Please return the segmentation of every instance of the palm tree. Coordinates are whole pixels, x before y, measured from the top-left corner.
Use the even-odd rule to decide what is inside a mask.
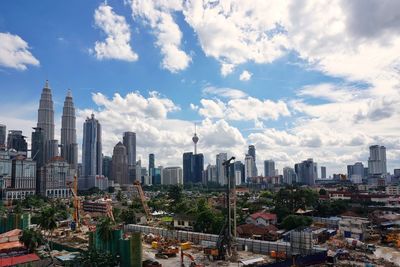
[[[51,248],[48,242],[52,240],[51,239],[54,229],[56,229],[57,225],[57,210],[54,205],[51,205],[51,206],[43,208],[40,213],[39,216],[39,224],[40,228],[44,230],[46,236],[46,245],[49,252],[49,254],[53,264],[54,266],[54,259],[51,253]]]
[[[114,222],[108,217],[104,217],[97,226],[98,233],[101,240],[105,243],[107,243],[110,239],[111,241],[112,231],[114,226]]]
[[[36,231],[32,229],[24,229],[21,236],[19,239],[25,246],[29,251],[31,253],[39,246],[43,244],[43,237],[39,231]]]

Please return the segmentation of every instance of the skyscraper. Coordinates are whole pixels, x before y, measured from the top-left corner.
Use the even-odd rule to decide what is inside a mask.
[[[256,162],[256,150],[254,145],[249,145],[248,150],[248,155],[252,156],[253,160],[252,172],[252,176],[255,177],[259,174],[258,173]]]
[[[216,159],[217,177],[218,183],[221,185],[226,185],[227,183],[227,179],[225,176],[225,166],[223,166],[223,162],[227,160],[227,153],[220,153],[216,155]]]
[[[22,135],[22,131],[18,130],[11,130],[8,132],[7,141],[7,148],[10,149],[14,149],[19,152],[22,152],[26,155],[28,149],[27,148],[27,143],[25,139],[25,136]]]
[[[44,161],[45,163],[54,157],[58,155],[58,141],[54,139],[54,106],[52,98],[52,94],[47,79],[41,95],[38,112],[38,117],[37,128],[41,128],[43,131],[45,148],[44,155]]]
[[[78,156],[78,145],[76,141],[76,123],[75,110],[73,102],[72,95],[69,89],[64,102],[62,118],[61,133],[61,155],[69,164],[72,169],[76,170],[77,166]]]
[[[310,158],[300,163],[295,164],[295,171],[297,175],[299,183],[309,185],[314,185],[315,181],[318,177],[317,163],[312,160],[314,159]]]
[[[182,173],[182,168],[180,167],[168,167],[163,169],[163,179],[162,184],[165,185],[172,185],[183,184]]]
[[[296,182],[296,174],[294,169],[290,167],[284,167],[283,170],[283,183],[291,185],[292,183]]]
[[[183,180],[184,184],[191,183],[200,183],[202,182],[202,178],[204,167],[204,159],[203,154],[197,154],[195,155],[191,152],[187,152],[183,154]]]
[[[89,176],[102,175],[102,134],[101,125],[92,113],[91,118],[87,118],[83,126],[83,134],[82,157],[82,175],[85,177]]]
[[[149,176],[151,181],[153,181],[154,177],[155,161],[155,155],[151,153],[150,155],[149,153],[148,172]]]
[[[254,165],[254,159],[252,155],[246,154],[245,159],[245,178],[247,183],[253,176],[254,178],[254,169],[253,171]]]
[[[111,179],[112,162],[112,158],[108,156],[103,156],[102,170],[102,174],[106,177],[110,179]]]
[[[126,148],[128,160],[128,171],[129,179],[132,184],[136,178],[136,174],[135,170],[136,162],[136,133],[132,132],[124,132],[123,137],[123,143]],[[140,180],[139,177],[138,180]]]
[[[325,166],[321,166],[321,179],[326,179],[327,175],[326,177],[326,167]]]
[[[384,146],[374,145],[375,146],[370,146],[370,156],[368,162],[368,167],[369,175],[385,175],[387,174],[386,155],[386,149]]]
[[[128,158],[125,146],[120,142],[119,141],[115,147],[114,147],[112,159],[112,178],[115,182],[120,184],[121,185],[126,185],[130,183],[129,181],[128,172]]]
[[[275,162],[272,160],[265,160],[264,163],[264,176],[269,177],[275,176]]]
[[[0,124],[0,149],[2,149],[6,147],[6,125]]]
[[[37,170],[36,179],[36,193],[38,194],[42,194],[44,190],[40,190],[43,188],[42,180],[43,172],[42,174],[41,169],[45,164],[45,147],[44,134],[42,129],[40,128],[34,127],[34,132],[32,132],[31,154],[31,156],[32,160],[36,161]]]

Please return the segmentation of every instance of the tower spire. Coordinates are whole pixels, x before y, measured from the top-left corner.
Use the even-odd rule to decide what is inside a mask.
[[[194,153],[196,156],[197,152],[197,144],[199,140],[199,136],[198,138],[196,131],[197,131],[196,122],[195,124],[195,128],[194,137],[193,135],[192,140],[194,144]]]

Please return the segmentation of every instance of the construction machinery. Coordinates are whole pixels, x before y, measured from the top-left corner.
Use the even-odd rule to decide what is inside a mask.
[[[80,209],[80,200],[78,196],[78,184],[77,177],[78,176],[74,175],[74,179],[72,182],[68,182],[67,185],[69,185],[73,196],[73,207],[74,209],[73,214],[73,218],[74,224],[75,224],[73,228],[78,229],[79,225],[80,215],[79,217]]]
[[[184,252],[183,248],[182,250],[181,248],[181,255],[180,253],[181,259],[181,267],[185,267],[184,261],[184,257],[186,257],[190,260],[190,264],[189,267],[203,267],[205,266],[201,264],[197,264],[194,258],[191,254]]]
[[[114,219],[112,204],[111,206],[111,201],[107,200],[110,199],[106,196],[104,199],[106,202],[106,213],[107,217],[109,217],[114,223],[115,221],[115,217]]]
[[[395,247],[400,248],[400,233],[397,231],[393,231],[382,235],[381,242],[384,244],[392,245]]]
[[[152,215],[146,201],[145,196],[143,190],[139,181],[135,181],[134,183],[134,187],[135,187],[138,193],[141,203],[146,214],[147,221],[150,222],[153,220]]]

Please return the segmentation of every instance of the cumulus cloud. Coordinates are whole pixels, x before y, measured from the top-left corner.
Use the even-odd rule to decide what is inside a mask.
[[[166,1],[160,0],[156,1],[138,0],[130,0],[130,4],[132,9],[132,13],[134,20],[140,19],[144,19],[149,26],[153,29],[156,40],[156,44],[160,49],[163,59],[161,65],[164,68],[174,73],[186,69],[191,61],[191,57],[187,53],[182,50],[181,45],[182,33],[178,25],[174,20],[172,13],[182,9],[182,5],[181,1],[173,0],[175,1]]]
[[[285,102],[280,100],[275,102],[268,99],[264,100],[248,96],[244,98],[237,98],[224,102],[218,99],[200,99],[201,106],[199,109],[199,114],[207,118],[224,118],[228,120],[241,121],[277,120],[280,116],[290,116],[290,112]]]
[[[242,81],[246,81],[250,80],[253,74],[250,72],[246,70],[245,70],[240,74],[239,79]]]
[[[19,36],[18,35],[14,35],[10,33],[0,33],[0,66],[22,70],[26,70],[28,65],[39,66],[39,61],[33,56],[29,50],[28,43]]]
[[[95,45],[94,50],[91,50],[95,55],[97,59],[114,59],[128,61],[135,61],[138,59],[138,55],[133,51],[130,45],[131,35],[129,26],[124,17],[119,15],[114,12],[111,6],[107,5],[107,3],[103,3],[96,9],[94,15],[95,25],[101,29],[107,36],[105,41],[96,41]]]

